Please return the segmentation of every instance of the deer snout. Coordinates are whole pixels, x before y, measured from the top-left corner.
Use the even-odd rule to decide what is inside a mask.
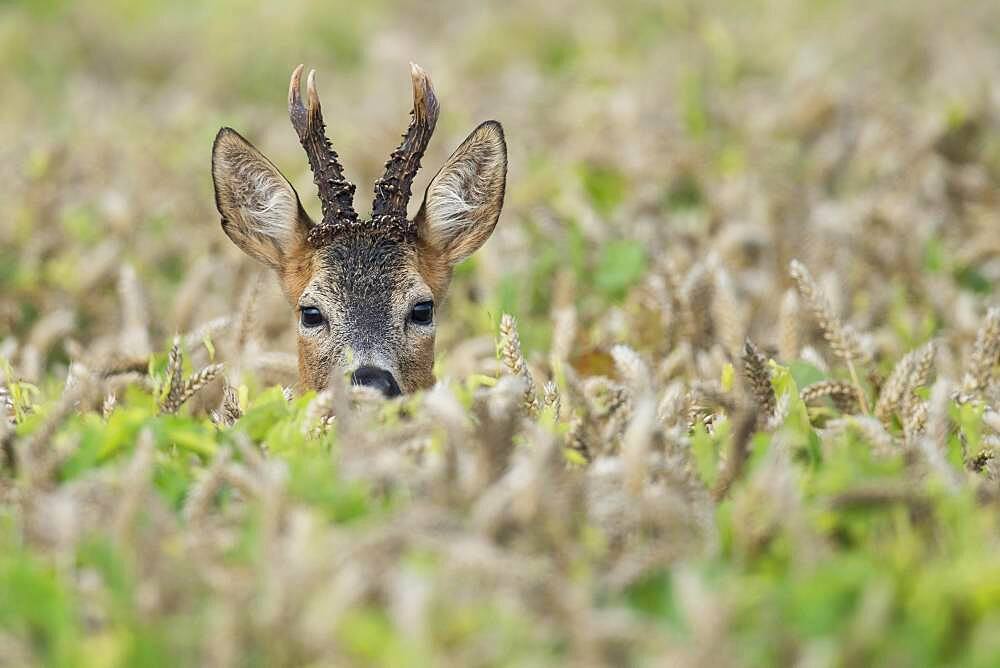
[[[351,384],[356,385],[365,386],[373,388],[379,391],[386,397],[395,397],[401,395],[401,390],[394,376],[388,371],[372,366],[361,366],[351,374]]]

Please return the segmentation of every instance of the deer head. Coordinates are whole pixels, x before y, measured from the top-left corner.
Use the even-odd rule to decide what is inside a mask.
[[[420,67],[411,64],[414,103],[411,122],[400,144],[386,162],[384,175],[375,182],[371,220],[362,220],[353,208],[354,185],[346,180],[338,157],[326,135],[313,71],[308,75],[306,104],[301,99],[301,64],[292,74],[288,96],[290,119],[306,152],[322,206],[322,221],[316,224],[305,212],[295,190],[274,164],[234,130],[221,128],[214,143],[212,168],[217,206],[224,231],[239,248],[275,271],[286,296],[296,313],[300,382],[306,389],[324,389],[332,373],[350,373],[353,384],[372,386],[389,397],[433,385],[433,374],[436,307],[444,300],[454,266],[482,246],[495,228],[504,198],[506,171],[506,148],[501,124],[493,120],[481,124],[466,138],[431,180],[416,217],[406,217],[412,182],[436,124],[439,108],[429,77]]]

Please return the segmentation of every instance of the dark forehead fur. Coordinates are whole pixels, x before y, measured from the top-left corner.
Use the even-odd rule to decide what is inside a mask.
[[[318,251],[321,267],[336,278],[339,288],[355,299],[368,300],[380,300],[389,296],[393,288],[402,287],[411,277],[405,269],[415,256],[415,248],[411,242],[376,233],[358,233],[340,236]]]

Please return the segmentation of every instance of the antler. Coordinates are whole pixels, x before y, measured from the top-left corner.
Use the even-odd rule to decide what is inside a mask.
[[[317,246],[336,228],[345,224],[349,226],[357,224],[358,216],[353,207],[354,185],[345,179],[338,157],[325,133],[325,126],[322,116],[320,103],[315,84],[315,70],[310,71],[307,80],[307,106],[303,106],[300,89],[303,65],[299,65],[291,75],[288,98],[290,118],[308,158],[322,206],[323,222],[310,233],[309,240]]]
[[[416,64],[411,63],[411,75],[413,87],[413,101],[412,119],[400,145],[391,155],[385,166],[385,174],[375,182],[375,195],[373,203],[373,224],[380,226],[385,225],[408,227],[406,218],[412,183],[435,127],[439,112],[439,106],[430,79],[425,71]]]

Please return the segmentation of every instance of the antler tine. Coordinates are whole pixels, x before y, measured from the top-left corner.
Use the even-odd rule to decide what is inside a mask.
[[[412,119],[399,147],[392,153],[386,163],[384,176],[376,181],[373,205],[373,222],[377,224],[395,221],[405,221],[407,204],[411,195],[411,186],[437,122],[439,107],[430,78],[424,70],[411,62],[411,76],[413,88],[413,102]]]
[[[306,130],[306,116],[305,109],[301,101],[301,75],[304,68],[304,64],[300,64],[293,71],[290,81],[288,95],[288,102],[290,118],[295,129],[301,140],[305,134]]]
[[[307,78],[307,93],[308,125],[319,128],[323,126],[323,122],[321,112],[321,107],[315,82],[315,70],[311,69]]]
[[[307,155],[321,201],[324,226],[340,222],[355,223],[359,217],[353,208],[353,195],[356,187],[345,178],[337,155],[326,136],[319,98],[315,84],[315,70],[310,71],[307,80],[307,103],[303,105],[301,94],[301,76],[304,66],[299,64],[291,75],[288,98],[290,120]]]

